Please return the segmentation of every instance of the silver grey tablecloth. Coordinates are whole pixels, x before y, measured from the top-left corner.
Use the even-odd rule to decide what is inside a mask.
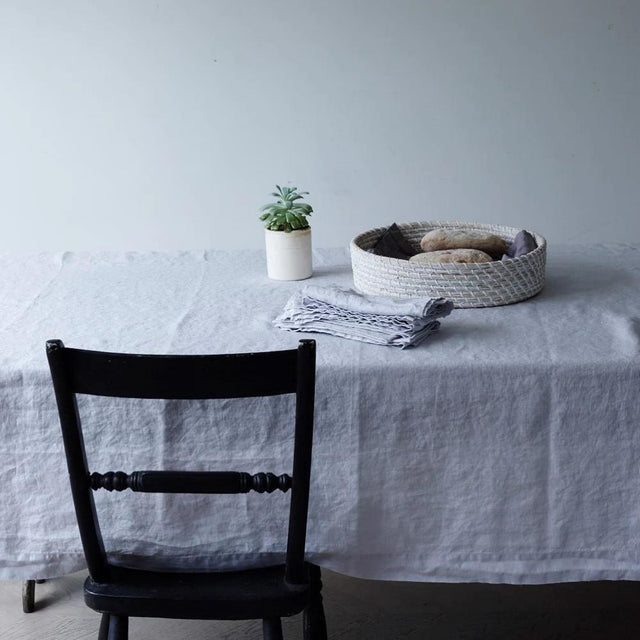
[[[638,246],[550,246],[546,286],[538,297],[515,305],[486,309],[454,310],[437,332],[416,349],[403,351],[318,334],[316,430],[308,542],[309,557],[322,566],[356,576],[386,579],[528,583],[605,579],[640,579],[640,251]],[[221,252],[1,255],[0,265],[0,578],[50,577],[83,567],[44,348],[46,338],[62,338],[68,346],[145,353],[211,353],[293,348],[301,336],[276,329],[271,323],[294,291],[306,284],[353,286],[347,249],[315,251],[313,280],[301,282],[268,281],[262,252]],[[187,408],[177,402],[81,400],[86,428],[96,432],[86,441],[91,465],[99,471],[156,467],[286,471],[271,437],[286,428],[287,400],[253,401],[247,411],[233,418],[236,402],[191,402]],[[209,561],[234,567],[255,559],[251,552],[257,543],[266,562],[278,553],[277,541],[286,528],[278,522],[286,500],[280,495],[171,498],[127,493],[117,496],[103,492],[97,496],[100,513],[119,513],[114,525],[105,527],[105,539],[123,562],[134,552],[150,553],[149,564],[175,553],[183,566],[203,566]],[[105,427],[110,421],[119,429],[113,435]],[[231,548],[224,557],[217,546]]]

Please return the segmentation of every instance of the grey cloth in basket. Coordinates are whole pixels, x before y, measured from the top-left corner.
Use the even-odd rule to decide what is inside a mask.
[[[521,230],[516,235],[514,239],[508,248],[506,253],[502,259],[515,258],[522,256],[537,248],[537,243],[534,236],[526,230]]]
[[[397,224],[395,222],[385,230],[375,244],[369,251],[374,254],[393,258],[407,260],[418,252],[414,249],[404,236]]]
[[[448,315],[454,306],[452,302],[442,298],[401,299],[360,294],[352,290],[336,286],[324,287],[308,285],[292,296],[287,303],[282,313],[273,321],[276,327],[292,331],[325,333],[346,338],[383,345],[397,346],[403,348],[417,345],[439,328],[440,323],[437,319]]]

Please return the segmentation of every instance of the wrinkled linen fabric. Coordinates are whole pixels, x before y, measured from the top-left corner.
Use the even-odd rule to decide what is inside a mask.
[[[274,321],[274,326],[285,330],[328,334],[375,344],[405,348],[418,345],[438,329],[440,323],[437,319],[449,315],[453,308],[453,302],[440,298],[402,299],[361,294],[353,290],[336,286],[322,287],[307,285],[289,299],[283,311]]]
[[[513,305],[482,309],[456,309],[423,348],[399,350],[318,333],[315,428],[307,545],[309,559],[323,567],[362,578],[428,581],[543,583],[582,580],[640,580],[640,246],[630,245],[550,246],[545,287],[535,298]],[[67,477],[57,413],[44,349],[45,340],[58,337],[71,347],[140,353],[228,353],[295,348],[301,335],[276,329],[271,322],[302,283],[269,281],[262,250],[157,253],[67,253],[0,256],[0,579],[53,577],[85,567]],[[78,396],[91,471],[151,469],[290,471],[291,403],[290,397],[219,401],[120,400]],[[107,548],[115,561],[153,567],[172,557],[176,567],[241,566],[281,559],[288,495],[178,496],[101,492],[94,494]],[[314,250],[313,285],[353,287],[348,249]]]

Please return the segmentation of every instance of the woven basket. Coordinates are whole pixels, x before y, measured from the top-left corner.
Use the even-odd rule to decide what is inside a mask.
[[[386,228],[376,228],[358,235],[351,241],[350,248],[355,288],[364,293],[397,297],[442,297],[451,300],[455,307],[462,308],[498,306],[522,301],[538,293],[544,285],[546,254],[546,239],[534,233],[538,248],[520,257],[483,263],[462,264],[458,263],[434,264],[417,263],[373,254],[366,250],[373,247]],[[420,241],[427,231],[441,227],[483,231],[499,236],[511,242],[520,229],[495,225],[450,221],[433,221],[429,222],[415,222],[398,225],[406,239],[417,251],[421,251]]]

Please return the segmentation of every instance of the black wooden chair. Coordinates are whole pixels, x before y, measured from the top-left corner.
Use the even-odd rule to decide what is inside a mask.
[[[74,504],[89,575],[84,586],[85,603],[102,614],[98,640],[127,640],[129,617],[146,617],[215,620],[263,619],[264,640],[282,639],[281,618],[303,613],[304,640],[327,640],[321,593],[320,569],[304,561],[312,446],[315,376],[315,341],[303,339],[294,350],[227,355],[176,356],[120,354],[67,348],[57,339],[45,344],[59,413]],[[89,473],[75,394],[131,398],[186,399],[241,398],[285,394],[296,394],[295,426],[292,476],[228,471],[149,471]],[[103,544],[92,492],[100,488],[146,492],[211,494],[284,491],[291,490],[285,564],[272,567],[220,572],[165,572],[126,568],[109,563]]]

